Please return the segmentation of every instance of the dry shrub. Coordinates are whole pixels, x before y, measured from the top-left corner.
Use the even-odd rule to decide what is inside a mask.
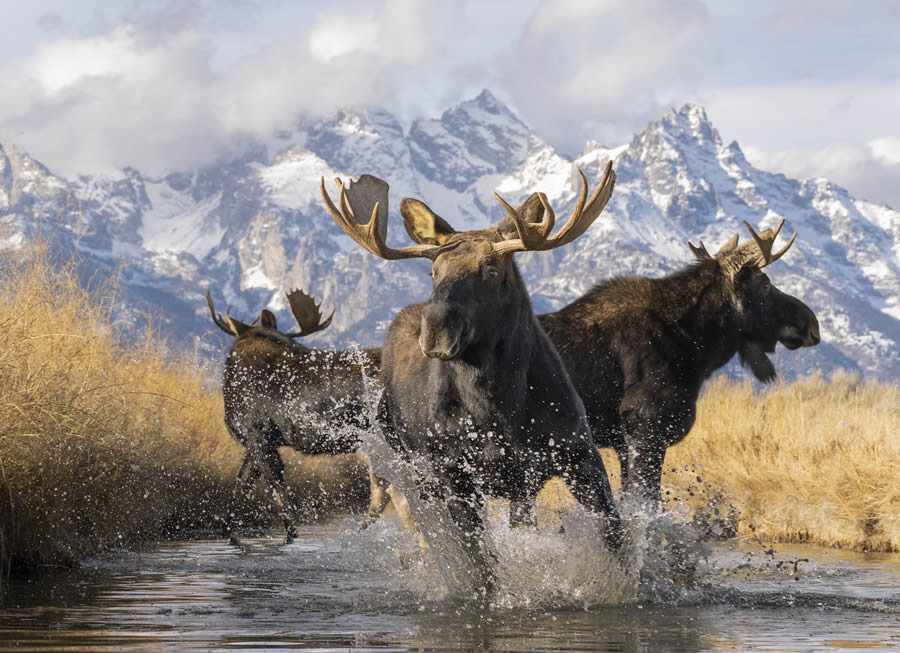
[[[222,402],[206,384],[207,372],[189,360],[167,356],[161,340],[149,332],[136,342],[122,343],[110,322],[113,287],[107,284],[89,291],[82,286],[75,261],[59,265],[46,243],[34,242],[22,249],[0,252],[0,516],[3,562],[29,565],[68,564],[101,548],[182,529],[202,515],[220,513],[241,454],[222,427]]]
[[[697,421],[688,437],[667,452],[663,478],[663,491],[670,509],[683,511],[715,535],[751,537],[766,542],[807,542],[836,547],[885,551],[900,551],[900,388],[896,385],[862,381],[856,376],[837,372],[827,383],[819,374],[756,393],[749,382],[735,383],[722,376],[712,382],[699,403]],[[554,511],[570,509],[574,501],[559,481],[553,480],[539,498],[539,516],[552,521]],[[618,487],[618,462],[609,451],[602,452],[614,487]]]
[[[218,384],[210,384],[211,371],[190,358],[169,354],[160,338],[149,331],[136,341],[123,342],[109,319],[115,287],[106,283],[87,290],[80,281],[76,261],[56,262],[46,242],[33,242],[18,250],[0,251],[0,564],[0,578],[13,562],[24,569],[70,564],[101,549],[158,537],[177,537],[197,528],[220,528],[244,450],[224,430],[222,397]],[[289,455],[288,477],[307,515],[319,516],[333,506],[353,508],[366,501],[369,480],[354,457],[331,464]],[[329,496],[345,498],[344,503],[329,502]]]

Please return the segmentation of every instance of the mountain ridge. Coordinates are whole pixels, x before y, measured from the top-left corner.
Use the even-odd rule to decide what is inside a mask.
[[[267,305],[290,325],[283,290],[301,286],[337,310],[332,327],[309,340],[318,346],[379,345],[392,316],[405,305],[428,298],[430,283],[425,262],[383,262],[355,246],[326,214],[318,192],[319,178],[354,177],[369,172],[391,183],[388,239],[393,245],[408,242],[396,210],[403,195],[421,198],[458,229],[479,228],[498,221],[504,213],[491,195],[496,190],[513,203],[535,190],[543,190],[560,216],[571,210],[578,188],[577,167],[595,184],[606,161],[613,159],[619,181],[608,208],[582,238],[560,250],[517,256],[538,311],[558,309],[606,277],[629,274],[660,276],[690,264],[689,240],[715,248],[743,229],[741,220],[762,228],[786,218],[785,232],[800,231],[796,244],[770,274],[778,287],[803,299],[818,313],[824,343],[815,349],[778,353],[777,363],[786,376],[847,367],[880,378],[900,377],[900,212],[854,197],[826,179],[796,180],[752,167],[736,141],[725,143],[701,106],[692,104],[670,109],[626,144],[610,148],[589,140],[573,160],[562,156],[487,90],[434,118],[414,120],[406,131],[395,117],[381,109],[345,109],[326,119],[299,120],[293,129],[276,132],[268,142],[252,145],[242,156],[203,168],[152,178],[126,167],[119,176],[81,175],[66,180],[16,148],[0,149],[0,240],[13,247],[40,231],[62,251],[77,251],[92,274],[119,274],[124,292],[117,317],[126,329],[138,326],[143,311],[156,311],[179,343],[223,352],[226,338],[212,331],[202,296],[208,286],[217,300],[248,319]]]

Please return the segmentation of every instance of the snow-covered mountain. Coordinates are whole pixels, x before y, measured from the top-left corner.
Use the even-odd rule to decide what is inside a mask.
[[[807,301],[819,317],[824,342],[818,348],[788,352],[780,348],[776,363],[785,375],[841,367],[884,378],[900,378],[900,211],[853,198],[846,190],[823,179],[800,181],[753,168],[735,141],[725,145],[699,105],[669,111],[623,147],[609,148],[591,141],[574,161],[558,153],[488,91],[447,111],[438,119],[417,119],[406,131],[391,114],[377,109],[344,111],[327,120],[300,122],[293,131],[280,131],[239,158],[202,169],[152,179],[131,168],[114,177],[83,176],[64,180],[24,153],[0,147],[0,239],[11,246],[39,230],[64,251],[77,249],[84,260],[85,274],[120,274],[122,290],[120,320],[134,326],[148,310],[162,319],[172,340],[187,343],[195,339],[210,352],[222,352],[227,338],[212,328],[202,295],[209,287],[219,304],[248,321],[267,305],[290,325],[282,290],[301,286],[337,310],[332,327],[309,340],[318,345],[378,344],[397,309],[427,297],[431,286],[426,261],[380,261],[345,237],[324,210],[317,190],[320,176],[349,178],[370,172],[390,182],[392,210],[403,196],[420,197],[458,229],[487,226],[503,216],[491,193],[498,189],[511,203],[542,189],[561,216],[571,210],[578,187],[576,166],[595,184],[607,160],[613,158],[619,181],[608,209],[583,237],[564,249],[518,256],[539,312],[561,307],[600,280],[615,274],[663,275],[692,262],[686,241],[702,239],[712,250],[743,229],[741,220],[766,227],[786,217],[786,233],[800,232],[792,251],[768,271],[776,286]],[[408,241],[395,210],[391,211],[389,240],[397,245]]]

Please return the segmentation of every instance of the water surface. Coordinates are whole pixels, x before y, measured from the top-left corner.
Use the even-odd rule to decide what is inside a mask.
[[[427,650],[440,649],[654,651],[753,651],[896,650],[900,647],[900,554],[851,554],[814,547],[786,546],[767,551],[732,542],[706,547],[692,558],[687,572],[662,570],[662,553],[646,560],[634,596],[608,606],[596,599],[616,595],[591,588],[602,581],[602,574],[592,579],[591,560],[570,544],[577,534],[500,532],[500,548],[511,556],[493,605],[486,608],[465,597],[448,596],[439,562],[419,552],[415,538],[389,518],[362,533],[351,519],[302,529],[298,541],[285,546],[279,536],[244,541],[240,549],[220,540],[162,543],[141,552],[114,552],[88,561],[81,569],[8,585],[0,602],[0,651],[205,650]],[[539,557],[567,557],[540,564]],[[516,541],[522,550],[517,572]]]

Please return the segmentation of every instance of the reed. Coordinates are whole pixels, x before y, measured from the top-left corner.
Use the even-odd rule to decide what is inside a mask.
[[[733,382],[722,376],[710,383],[699,403],[697,421],[687,438],[667,452],[662,488],[670,509],[680,510],[714,535],[736,535],[770,544],[780,542],[808,542],[826,546],[876,551],[900,551],[900,388],[895,384],[861,381],[857,375],[836,372],[827,382],[820,374],[757,392],[749,382]],[[546,516],[572,507],[573,499],[554,480],[538,501]],[[614,486],[618,486],[618,464],[614,456],[603,453]]]

